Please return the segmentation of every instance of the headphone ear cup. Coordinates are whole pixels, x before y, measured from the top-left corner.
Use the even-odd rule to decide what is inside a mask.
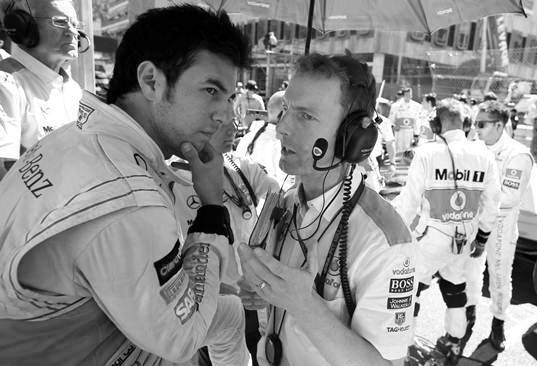
[[[435,117],[428,121],[432,132],[435,134],[440,135],[442,131],[442,125],[439,117],[437,116],[435,116]]]
[[[39,42],[39,34],[37,24],[34,18],[27,11],[20,9],[16,9],[7,13],[4,18],[4,27],[9,30],[7,32],[13,42],[28,48],[34,48]]]
[[[335,156],[346,162],[355,163],[360,163],[369,157],[376,143],[378,136],[378,131],[374,123],[370,121],[368,127],[363,127],[364,118],[371,119],[368,115],[362,111],[358,111],[350,114],[344,119],[340,126],[336,137]]]

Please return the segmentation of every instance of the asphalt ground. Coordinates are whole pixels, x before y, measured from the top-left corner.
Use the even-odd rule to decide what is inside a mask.
[[[532,279],[532,272],[537,258],[517,253],[513,266],[513,296],[508,313],[508,318],[505,323],[506,350],[498,355],[498,359],[492,364],[499,366],[537,366],[537,361],[526,352],[521,341],[521,337],[532,324],[537,323],[537,295],[534,290]],[[432,286],[422,294],[420,314],[416,326],[416,335],[425,338],[434,344],[437,338],[444,334],[444,313],[446,308],[436,282],[433,282]],[[488,276],[486,269],[481,300],[477,307],[477,317],[474,332],[464,352],[464,356],[470,356],[480,342],[489,336],[492,317],[489,308],[491,302],[488,290]],[[399,193],[406,179],[408,166],[400,163],[397,167],[396,173],[392,179],[392,184],[388,183],[382,193],[387,199],[391,199]],[[522,239],[519,243],[534,245],[537,249],[537,242],[533,242]]]

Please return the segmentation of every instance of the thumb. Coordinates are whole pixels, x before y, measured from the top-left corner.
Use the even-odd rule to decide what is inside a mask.
[[[197,151],[195,147],[191,143],[187,142],[186,142],[181,145],[181,151],[183,154],[185,159],[189,161],[189,162],[192,166],[196,166],[200,164],[201,163],[198,152]]]
[[[318,252],[318,248],[319,244],[315,243],[308,252],[308,257],[307,262],[308,264],[306,270],[315,277],[319,271],[319,266],[318,259],[319,257]]]

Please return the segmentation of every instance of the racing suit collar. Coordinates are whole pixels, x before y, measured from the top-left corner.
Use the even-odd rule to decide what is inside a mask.
[[[24,67],[34,74],[46,84],[61,84],[68,81],[70,77],[64,69],[61,67],[59,73],[57,73],[53,70],[23,50],[15,44],[13,44],[12,55],[15,59],[21,63]]]
[[[450,130],[443,133],[442,134],[442,135],[446,140],[448,143],[454,141],[456,141],[465,140],[466,138],[463,130],[459,129],[454,129],[456,130]]]
[[[509,137],[505,131],[505,129],[502,133],[502,134],[496,143],[489,146],[487,146],[493,153],[497,153],[500,152],[508,141]]]
[[[189,182],[185,178],[175,173],[166,163],[162,152],[158,146],[154,141],[146,132],[131,116],[116,105],[109,105],[102,102],[93,94],[85,92],[82,103],[99,112],[108,117],[94,120],[95,121],[84,126],[84,130],[89,133],[98,133],[116,138],[124,141],[135,148],[148,160],[151,167],[165,178],[184,185]],[[106,120],[106,123],[101,122]]]

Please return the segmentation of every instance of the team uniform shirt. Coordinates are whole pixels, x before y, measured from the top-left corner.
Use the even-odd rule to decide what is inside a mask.
[[[280,169],[279,164],[281,153],[281,142],[277,137],[275,124],[269,123],[264,131],[258,136],[251,154],[248,153],[247,149],[257,132],[262,127],[257,125],[259,121],[254,121],[249,132],[241,138],[236,150],[236,155],[240,157],[247,157],[265,167],[269,175],[275,178],[279,184],[284,186],[285,192],[294,185],[295,180],[294,176],[289,176]]]
[[[417,149],[409,169],[406,184],[400,194],[391,202],[410,226],[418,213],[419,219],[416,229],[418,237],[418,264],[417,280],[425,284],[429,284],[434,274],[438,271],[443,279],[457,286],[465,282],[464,269],[465,261],[470,255],[470,244],[477,234],[478,228],[489,233],[493,228],[498,209],[500,192],[497,170],[492,155],[482,143],[468,141],[462,130],[451,130],[442,134],[448,144],[441,140],[426,143]],[[454,337],[463,337],[466,327],[466,317],[464,307],[447,302],[448,308],[445,314],[444,326],[447,332]],[[455,238],[459,233],[465,236],[467,242],[458,248]],[[454,158],[452,163],[449,150]]]
[[[256,207],[248,189],[238,173],[226,158],[224,168],[228,173],[224,175],[224,204],[228,209],[234,236],[235,260],[228,266],[229,272],[227,278],[232,281],[229,285],[235,285],[242,274],[236,250],[241,242],[248,244],[250,235],[257,221],[257,214]],[[197,210],[201,205],[201,200],[194,190],[191,173],[186,165],[184,168],[176,170],[176,174],[181,178],[181,182],[174,185],[175,198],[175,208],[179,218],[182,230],[186,232],[196,216]],[[278,192],[280,188],[277,182],[267,174],[265,170],[256,163],[243,159],[232,157],[235,163],[243,173],[253,190],[257,202],[263,201],[268,192]],[[244,208],[238,205],[239,200],[243,202]]]
[[[359,335],[369,341],[385,359],[398,359],[406,356],[408,345],[412,343],[413,331],[415,251],[410,233],[403,221],[388,203],[375,192],[366,186],[349,219],[348,232],[348,276],[351,290],[356,309],[350,320],[345,304],[339,274],[339,259],[337,250],[325,280],[323,297],[328,311],[334,313],[344,324],[348,324]],[[325,193],[324,203],[335,199],[322,215],[318,230],[317,221],[323,209],[323,196],[306,202],[297,187],[286,194],[285,205],[290,213],[296,210],[299,233],[307,248],[312,251],[312,245],[318,245],[319,252],[318,263],[321,271],[340,219],[340,210],[343,200],[343,190],[339,184]],[[280,338],[283,346],[282,366],[293,365],[329,365],[290,314],[286,314],[282,325],[283,309],[271,310],[267,325],[267,334],[277,333],[281,326]],[[276,227],[277,245],[268,245],[267,250],[279,256],[281,262],[292,267],[300,267],[306,260],[297,239],[295,227],[292,219],[288,235],[281,227]],[[261,365],[268,365],[265,355],[266,335],[258,343],[258,360]],[[351,193],[355,191],[362,176],[356,173]]]
[[[62,69],[57,73],[15,45],[13,45],[12,57],[0,61],[0,158],[18,159],[21,150],[27,149],[53,130],[67,123],[77,120],[78,106],[82,93],[79,85]]]
[[[89,93],[81,102],[78,122],[62,127],[33,146],[12,168],[0,184],[0,196],[3,208],[0,212],[0,235],[3,239],[0,256],[0,365],[32,364],[49,365],[71,364],[92,365],[170,365],[189,359],[202,345],[216,343],[229,346],[215,356],[215,365],[246,364],[248,359],[242,329],[235,329],[235,324],[244,324],[241,304],[231,298],[218,298],[219,286],[233,251],[226,238],[216,234],[190,233],[185,241],[174,207],[171,185],[178,179],[165,163],[160,149],[131,117],[115,106],[105,104]]]
[[[489,146],[496,159],[501,187],[500,204],[500,209],[496,222],[486,245],[486,255],[476,259],[469,259],[465,267],[467,275],[469,297],[469,304],[475,305],[480,298],[485,257],[487,261],[490,274],[491,309],[493,314],[496,318],[504,320],[506,316],[506,310],[510,303],[512,290],[512,280],[511,276],[512,268],[518,236],[518,220],[522,196],[527,188],[531,175],[534,161],[527,147],[509,137],[504,131],[499,140],[493,145]]]
[[[420,132],[419,119],[422,108],[421,104],[411,100],[407,102],[402,99],[393,104],[391,108],[389,118],[392,122],[395,130],[396,150],[398,152],[403,152],[409,149],[414,135],[419,135]]]

